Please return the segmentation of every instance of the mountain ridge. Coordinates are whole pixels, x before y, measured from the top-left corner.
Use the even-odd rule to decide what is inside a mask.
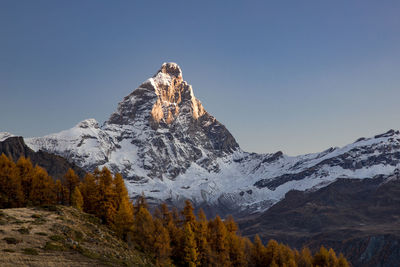
[[[120,102],[117,109],[102,126],[93,119],[85,120],[68,130],[42,137],[26,139],[26,143],[34,150],[41,150],[60,155],[89,171],[97,167],[106,166],[114,172],[121,172],[125,178],[130,195],[134,197],[143,193],[154,202],[166,201],[178,206],[183,204],[185,199],[191,199],[197,207],[205,207],[211,215],[218,213],[222,215],[230,213],[238,215],[264,211],[283,198],[287,192],[293,189],[302,190],[314,190],[325,186],[341,177],[368,178],[379,174],[388,175],[400,167],[400,135],[398,131],[390,130],[384,134],[362,139],[341,148],[332,148],[322,152],[296,156],[288,156],[280,152],[268,154],[249,153],[242,150],[232,135],[225,127],[206,111],[201,103],[194,95],[192,86],[183,80],[181,68],[175,63],[164,63],[154,76],[148,79]]]

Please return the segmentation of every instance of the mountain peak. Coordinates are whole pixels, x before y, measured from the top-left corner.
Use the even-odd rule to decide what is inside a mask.
[[[0,132],[0,142],[1,142],[9,138],[9,137],[13,137],[14,135],[8,132]]]
[[[153,77],[145,81],[129,95],[124,98],[119,104],[117,112],[112,114],[108,122],[112,124],[121,124],[130,125],[140,122],[148,121],[153,129],[157,129],[161,124],[165,125],[169,125],[175,121],[180,114],[190,117],[196,120],[206,113],[200,101],[195,98],[192,87],[187,82],[183,80],[181,68],[175,63],[170,62],[168,63],[163,63],[161,67]]]
[[[76,127],[83,128],[99,128],[99,124],[95,119],[91,118],[89,119],[87,119],[80,122],[76,125]]]
[[[177,77],[182,77],[182,73],[181,69],[177,63],[171,62],[164,62],[161,67],[154,77],[159,73],[168,74],[166,75]]]

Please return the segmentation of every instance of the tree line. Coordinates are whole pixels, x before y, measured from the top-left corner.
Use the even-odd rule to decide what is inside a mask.
[[[30,206],[55,205],[64,205],[71,206],[98,217],[131,246],[153,257],[157,266],[244,266],[259,267],[263,266],[312,267],[316,266],[339,267],[350,266],[342,254],[338,256],[333,250],[322,247],[314,255],[307,247],[299,251],[270,239],[265,247],[257,235],[253,241],[241,236],[238,231],[238,227],[232,217],[222,220],[218,215],[213,219],[207,219],[204,212],[200,210],[196,217],[191,201],[186,201],[184,209],[180,211],[174,208],[170,210],[166,204],[162,204],[151,215],[144,196],[139,197],[133,204],[130,199],[121,174],[112,175],[110,171],[106,168],[87,173],[82,182],[72,169],[69,169],[62,179],[55,180],[47,174],[46,170],[38,166],[33,166],[30,160],[22,157],[15,163],[3,153],[0,157],[0,208],[14,208]]]

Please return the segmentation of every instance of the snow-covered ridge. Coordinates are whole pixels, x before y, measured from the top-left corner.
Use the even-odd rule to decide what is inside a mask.
[[[164,63],[158,72],[121,101],[118,108],[101,127],[95,119],[85,120],[68,130],[42,137],[26,139],[26,143],[34,150],[40,149],[63,156],[89,171],[97,167],[105,166],[124,175],[128,189],[132,197],[143,193],[154,201],[169,201],[175,204],[182,203],[184,199],[191,199],[198,206],[216,207],[219,212],[251,212],[265,210],[284,197],[287,192],[293,189],[306,190],[323,187],[340,177],[359,178],[370,178],[379,174],[390,174],[400,167],[400,136],[398,131],[392,131],[370,138],[364,138],[341,148],[332,148],[322,152],[293,157],[287,156],[279,152],[272,154],[259,154],[243,152],[233,137],[226,128],[205,110],[200,102],[194,95],[192,87],[183,79],[180,67],[174,63]]]
[[[14,135],[8,132],[0,132],[0,142],[1,142],[9,138],[9,137],[13,137]]]

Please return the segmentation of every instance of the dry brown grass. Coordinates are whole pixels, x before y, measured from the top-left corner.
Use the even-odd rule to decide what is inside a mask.
[[[0,210],[0,266],[115,266],[152,266],[151,261],[136,251],[128,248],[126,243],[115,237],[114,233],[92,216],[69,207],[57,206],[49,209],[33,208],[6,209]]]

